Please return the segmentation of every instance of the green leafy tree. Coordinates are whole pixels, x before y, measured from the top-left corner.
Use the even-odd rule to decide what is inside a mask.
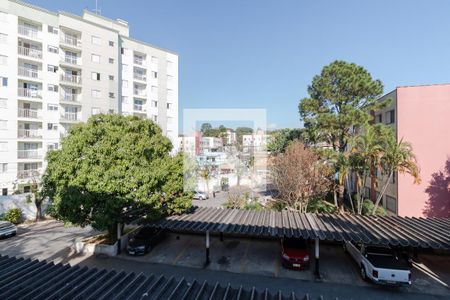
[[[294,141],[299,140],[303,140],[303,129],[289,129],[287,128],[285,129],[278,130],[271,132],[268,145],[267,146],[267,150],[274,154],[280,153],[284,152],[288,145]]]
[[[53,208],[56,215],[61,220],[82,226],[91,225],[98,230],[108,230],[111,236],[115,237],[118,222],[120,222],[126,210],[139,208],[144,216],[151,219],[184,211],[191,206],[191,194],[183,192],[183,158],[180,154],[174,157],[169,155],[172,146],[168,138],[163,136],[159,127],[151,121],[132,116],[106,115],[94,115],[85,123],[81,123],[72,127],[68,136],[63,139],[61,150],[49,152],[47,156],[48,166],[43,177],[43,187],[53,201]]]
[[[203,133],[208,130],[212,129],[212,125],[209,123],[204,123],[201,125],[201,129],[200,129],[202,133]]]
[[[342,154],[348,151],[348,145],[351,139],[354,135],[354,129],[362,126],[368,123],[372,118],[370,111],[378,109],[386,105],[388,101],[381,101],[377,100],[383,91],[383,86],[380,80],[374,80],[369,72],[364,68],[353,63],[338,60],[333,62],[322,69],[321,74],[315,76],[311,84],[308,88],[309,97],[300,100],[299,107],[300,116],[308,133],[308,139],[315,143],[325,143],[330,146],[335,151]],[[344,187],[341,183],[339,198],[343,200]]]

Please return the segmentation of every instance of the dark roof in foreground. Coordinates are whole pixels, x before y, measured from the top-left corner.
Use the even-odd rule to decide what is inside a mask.
[[[0,299],[110,299],[212,299],[239,299],[243,300],[258,299],[277,299],[282,300],[293,299],[310,299],[307,294],[301,295],[290,294],[286,295],[279,292],[272,293],[267,290],[236,288],[218,283],[211,284],[207,282],[187,281],[183,279],[167,278],[163,276],[139,274],[113,271],[100,270],[93,268],[56,264],[42,261],[11,257],[0,255]]]
[[[322,214],[302,213],[284,210],[280,212],[272,210],[248,210],[213,208],[202,208],[196,207],[189,212],[179,215],[170,216],[149,224],[149,226],[177,231],[222,233],[234,235],[242,235],[260,237],[298,237],[334,241],[340,241],[347,240],[369,244],[376,244],[396,246],[406,246],[437,249],[450,249],[450,219],[436,218],[415,218],[391,216],[380,217],[344,214]]]

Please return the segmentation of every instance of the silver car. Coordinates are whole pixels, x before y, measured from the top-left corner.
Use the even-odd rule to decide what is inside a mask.
[[[199,191],[195,191],[194,194],[193,199],[200,200],[204,200],[209,199],[209,197],[207,193]]]

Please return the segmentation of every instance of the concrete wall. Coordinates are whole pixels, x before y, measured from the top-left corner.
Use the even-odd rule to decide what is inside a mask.
[[[34,220],[36,215],[36,206],[32,203],[27,203],[26,198],[27,194],[21,194],[19,195],[0,196],[0,214],[5,212],[10,209],[15,208],[20,208],[23,213],[23,218],[27,220]],[[42,207],[42,212],[44,212],[47,205],[46,202]]]
[[[406,87],[400,87],[397,92],[398,110],[397,116],[398,120],[397,124],[398,128],[397,135],[398,139],[403,139],[412,143],[413,149],[421,169],[422,184],[414,185],[410,175],[399,175],[398,186],[398,215],[405,216],[450,217],[450,84],[437,85]]]

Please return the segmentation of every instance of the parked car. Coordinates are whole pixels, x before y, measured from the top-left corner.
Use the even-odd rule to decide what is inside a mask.
[[[381,284],[398,285],[411,285],[411,272],[406,261],[397,257],[395,252],[390,248],[386,246],[382,246],[366,245],[359,243],[344,241],[343,247],[354,259],[360,268],[361,276],[363,280],[370,281]]]
[[[15,225],[8,221],[0,221],[0,238],[6,238],[8,237],[15,236],[17,231],[17,227]]]
[[[282,265],[287,268],[294,269],[305,269],[309,267],[310,256],[309,255],[309,249],[307,241],[303,239],[293,238],[281,238],[281,247]]]
[[[195,191],[194,194],[193,199],[201,200],[205,200],[210,198],[209,197],[207,193],[199,191]]]
[[[133,235],[130,239],[128,243],[127,250],[128,254],[133,255],[143,255],[147,253],[153,249],[156,245],[166,237],[166,232],[162,230],[149,227],[143,227],[138,229],[137,233]]]

